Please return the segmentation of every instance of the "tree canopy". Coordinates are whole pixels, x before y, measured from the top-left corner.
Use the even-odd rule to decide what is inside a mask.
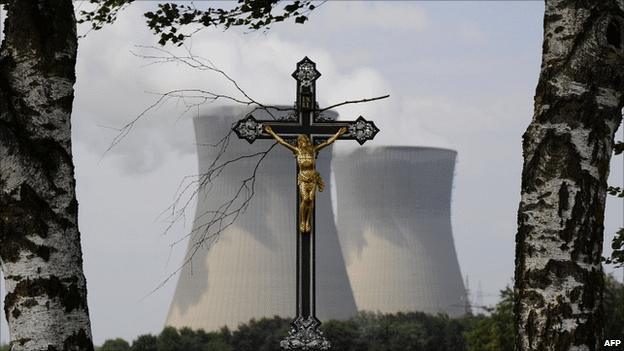
[[[296,23],[303,24],[308,20],[308,14],[317,7],[312,0],[300,0],[289,2],[280,8],[278,4],[280,0],[238,0],[237,5],[229,9],[212,7],[202,8],[192,2],[188,3],[162,2],[157,4],[157,10],[145,12],[148,27],[160,38],[158,42],[162,45],[169,43],[180,45],[190,36],[206,27],[221,27],[225,29],[235,26],[245,27],[251,30],[269,30],[272,24],[291,19]],[[92,30],[99,30],[105,25],[115,22],[120,11],[135,1],[133,0],[89,0],[95,7],[90,10],[81,10],[79,23],[90,22]]]
[[[500,300],[487,314],[471,315],[453,319],[443,315],[430,315],[418,312],[387,314],[364,312],[353,318],[345,321],[329,321],[322,324],[321,328],[332,344],[332,349],[344,351],[466,351],[514,351],[513,306],[513,290],[508,287],[501,291]],[[142,335],[133,341],[129,349],[123,347],[115,350],[146,351],[268,351],[278,350],[279,341],[287,332],[290,320],[278,317],[254,320],[242,325],[234,331],[224,328],[217,332],[208,332],[183,328],[178,330],[172,327],[166,327],[159,336]],[[605,314],[605,338],[617,338],[624,333],[624,283],[618,282],[613,276],[605,276],[606,286],[603,307]],[[103,347],[121,339],[115,339],[107,341],[98,351],[110,350]]]
[[[124,340],[120,338],[110,340],[106,340],[104,344],[100,347],[99,351],[129,351],[130,347],[129,343]]]

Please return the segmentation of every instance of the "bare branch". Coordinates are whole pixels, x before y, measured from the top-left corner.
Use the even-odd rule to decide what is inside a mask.
[[[384,99],[389,97],[391,95],[385,95],[383,96],[382,96],[371,98],[356,100],[347,101],[329,106],[322,109],[317,110],[321,112],[340,106],[348,104],[362,103],[374,101]]]
[[[207,211],[196,217],[196,219],[211,215],[213,216],[205,223],[196,227],[181,239],[180,239],[170,245],[173,246],[179,243],[185,238],[191,236],[191,240],[194,240],[185,259],[179,267],[171,273],[143,298],[150,295],[162,287],[188,264],[190,264],[193,258],[198,251],[203,248],[207,249],[217,241],[221,233],[235,223],[239,216],[245,212],[254,196],[255,192],[255,184],[257,171],[260,165],[269,152],[278,144],[274,143],[267,150],[250,155],[246,155],[232,159],[209,169],[210,170],[201,176],[207,181],[212,178],[209,174],[221,171],[217,171],[242,160],[253,157],[259,157],[250,175],[246,178],[242,180],[239,187],[233,196],[222,204],[215,211]],[[184,212],[189,204],[187,200],[182,207],[175,211],[177,215]],[[195,197],[199,194],[201,186],[206,186],[206,183],[203,184],[195,189],[190,196]],[[197,239],[193,239],[194,234],[198,234]]]
[[[187,233],[170,244],[171,248],[190,237],[191,243],[190,248],[182,264],[157,285],[148,295],[156,291],[165,284],[192,260],[198,250],[211,247],[219,238],[222,233],[235,223],[238,218],[246,211],[254,197],[257,171],[261,163],[276,144],[271,145],[268,149],[236,157],[226,158],[233,132],[231,128],[223,137],[214,143],[199,144],[217,149],[216,155],[203,173],[184,177],[178,185],[171,205],[161,212],[157,218],[168,222],[162,234],[168,234],[175,224],[185,219],[190,206],[194,200],[201,201],[198,195],[209,196],[216,179],[224,174],[225,170],[234,165],[255,160],[254,166],[228,199],[215,208],[196,214],[194,218],[194,227]],[[149,52],[145,53],[131,52],[135,56],[148,60],[150,64],[180,63],[194,69],[211,73],[216,73],[218,77],[226,79],[236,90],[238,96],[232,96],[203,89],[179,89],[161,93],[152,93],[159,96],[155,101],[119,130],[119,134],[113,139],[106,152],[110,150],[126,136],[140,119],[172,99],[184,105],[184,110],[179,117],[191,110],[218,100],[224,100],[250,107],[251,113],[262,110],[274,119],[278,119],[279,112],[295,111],[295,107],[282,107],[266,105],[251,97],[236,80],[219,68],[209,60],[193,55],[189,47],[184,47],[186,54],[178,55],[159,47],[149,46],[136,46]],[[343,105],[375,101],[390,97],[388,95],[365,99],[345,101],[316,111],[321,112]]]
[[[161,55],[148,55],[131,52],[135,56],[145,59],[152,60],[152,63],[165,63],[172,62],[181,63],[189,67],[203,71],[209,71],[217,73],[231,83],[235,88],[245,99],[247,105],[255,105],[259,108],[265,110],[274,119],[276,118],[268,109],[283,110],[277,107],[264,105],[251,97],[243,90],[235,79],[234,79],[224,71],[220,69],[210,60],[194,55],[188,47],[184,46],[186,52],[186,56],[177,55],[168,50],[154,46],[136,46],[140,48],[154,51]]]
[[[275,111],[294,111],[294,108],[286,108],[262,104],[246,93],[235,80],[222,70],[218,68],[208,60],[199,57],[192,54],[188,48],[185,48],[189,56],[179,56],[174,54],[167,50],[158,47],[148,46],[138,46],[136,47],[154,50],[162,55],[144,55],[132,52],[133,55],[146,59],[152,60],[151,64],[160,63],[169,63],[171,62],[182,63],[194,69],[213,72],[217,73],[224,78],[229,81],[242,96],[242,98],[238,98],[202,89],[181,89],[173,90],[163,93],[151,93],[159,96],[157,100],[138,114],[135,118],[122,127],[118,129],[119,133],[114,137],[104,154],[108,152],[122,140],[131,130],[138,121],[152,111],[158,108],[170,99],[174,98],[184,103],[186,107],[184,111],[180,114],[179,118],[192,109],[197,108],[207,103],[211,103],[220,100],[227,100],[239,104],[254,107],[250,113],[260,110],[265,111],[271,118],[276,119]],[[189,99],[193,101],[189,103]]]

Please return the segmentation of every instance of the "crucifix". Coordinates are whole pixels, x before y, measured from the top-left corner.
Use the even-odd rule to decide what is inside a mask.
[[[238,137],[252,143],[257,139],[274,139],[294,153],[297,163],[297,190],[296,243],[297,247],[296,262],[296,316],[292,323],[289,335],[279,343],[284,350],[326,350],[330,348],[330,344],[319,329],[320,323],[315,314],[315,249],[314,206],[316,190],[322,191],[324,183],[315,168],[317,152],[339,139],[356,140],[360,145],[373,138],[379,131],[373,122],[365,120],[361,115],[354,121],[334,121],[325,117],[320,113],[316,99],[316,80],[322,75],[317,70],[314,62],[306,57],[297,64],[297,68],[292,75],[297,83],[297,94],[294,113],[281,120],[256,120],[251,114],[236,123],[233,128]]]

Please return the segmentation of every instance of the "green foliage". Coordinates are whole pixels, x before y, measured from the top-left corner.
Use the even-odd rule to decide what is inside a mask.
[[[622,198],[624,198],[624,188],[618,187],[609,186],[607,189],[607,192],[611,195],[616,196]]]
[[[9,345],[5,344],[4,345],[0,345],[0,351],[9,351],[10,349]]]
[[[605,259],[605,263],[615,265],[615,267],[624,267],[624,228],[620,228],[615,234],[611,246],[613,250],[611,257]]]
[[[247,324],[240,325],[238,329],[232,333],[230,340],[231,344],[236,351],[271,351],[275,349],[279,342],[287,333],[289,322],[285,319],[276,316],[271,319],[252,320]]]
[[[605,326],[604,333],[605,339],[616,339],[621,338],[624,334],[624,284],[617,281],[615,279],[612,275],[607,275],[605,278],[605,289],[603,297],[603,306]]]
[[[158,351],[157,341],[157,337],[150,334],[145,335],[140,335],[134,340],[130,349],[132,351]]]
[[[182,339],[180,335],[176,329],[172,327],[165,327],[164,329],[158,337],[157,340],[158,351],[186,351],[181,344]]]
[[[168,42],[180,44],[189,35],[180,33],[180,29],[193,24],[205,27],[214,26],[220,26],[227,29],[233,26],[243,26],[252,30],[257,30],[263,28],[268,30],[271,24],[293,17],[296,23],[305,23],[308,19],[306,14],[316,8],[310,0],[296,1],[290,3],[282,8],[278,15],[272,14],[279,0],[239,0],[237,6],[229,10],[225,10],[221,8],[209,8],[205,10],[199,9],[192,4],[178,4],[172,3],[158,4],[158,11],[145,13],[148,27],[161,36],[159,44],[164,45]]]
[[[620,229],[615,235],[611,244],[613,251],[611,257],[604,259],[605,263],[609,264],[613,264],[617,267],[624,267],[624,228],[620,228]],[[622,198],[624,198],[624,187],[617,187],[609,186],[607,189],[608,194]],[[617,155],[624,153],[624,142],[619,141],[614,144],[614,154]]]
[[[348,350],[392,351],[397,350],[417,351],[419,350],[434,351],[457,350],[465,350],[464,340],[462,336],[463,326],[445,315],[434,316],[419,312],[411,312],[409,313],[386,314],[366,313],[360,313],[354,320],[359,335],[353,344],[355,348],[344,348]],[[350,344],[350,340],[341,340],[346,345]],[[333,343],[337,339],[331,339]]]
[[[270,29],[270,25],[289,19],[294,19],[295,23],[304,24],[308,19],[308,14],[317,7],[309,0],[298,0],[286,3],[279,11],[274,11],[280,0],[238,0],[237,5],[231,9],[215,8],[200,9],[194,3],[159,3],[156,11],[145,12],[148,27],[156,34],[160,36],[159,44],[164,45],[170,42],[174,44],[181,45],[185,39],[200,29],[211,26],[227,29],[234,26],[242,26],[251,30]],[[96,7],[90,11],[81,10],[78,23],[90,22],[93,30],[101,29],[105,24],[113,23],[116,19],[119,12],[135,0],[89,0]],[[181,32],[187,28],[189,29],[186,34]]]
[[[331,342],[333,348],[337,350],[356,351],[367,350],[360,337],[359,324],[353,319],[346,321],[337,321],[333,320],[322,324],[321,327],[324,334]]]
[[[91,3],[96,5],[94,9],[90,11],[80,10],[80,16],[77,20],[78,23],[90,22],[91,24],[92,30],[99,30],[106,24],[110,24],[114,23],[119,12],[135,0],[89,0]]]
[[[495,307],[490,316],[486,317],[482,316],[477,317],[474,323],[473,328],[464,334],[467,345],[467,350],[472,351],[514,351],[514,336],[515,334],[513,324],[513,290],[508,287],[501,291],[501,300]]]
[[[324,322],[321,327],[327,338],[331,341],[333,350],[348,351],[512,351],[514,343],[513,312],[513,291],[509,287],[501,291],[501,301],[490,311],[490,315],[468,316],[452,319],[445,315],[430,315],[418,312],[386,314],[363,312],[350,320]],[[207,332],[185,328],[178,330],[167,326],[159,336],[145,335],[139,336],[128,350],[138,351],[279,351],[279,341],[287,334],[290,320],[276,317],[250,321],[232,332],[226,327],[217,332]],[[605,276],[604,308],[605,338],[617,338],[624,334],[624,284],[618,282],[611,276]],[[114,351],[127,350],[129,348],[118,348]],[[101,350],[110,343],[107,341]]]
[[[218,332],[206,332],[202,330],[193,330],[189,328],[184,328],[177,330],[172,327],[165,327],[159,336],[155,336],[148,334],[137,337],[132,344],[129,351],[170,351],[174,350],[193,351],[235,351],[229,343],[231,338],[231,333],[227,328],[223,328]]]
[[[120,338],[110,340],[106,340],[102,346],[97,350],[99,351],[129,351],[130,349],[130,345],[124,340]]]
[[[215,339],[208,342],[203,349],[205,351],[234,351],[233,347],[228,344],[222,339]]]

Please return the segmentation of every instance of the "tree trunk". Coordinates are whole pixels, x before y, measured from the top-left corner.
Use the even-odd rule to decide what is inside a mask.
[[[93,350],[86,295],[86,284],[82,269],[82,257],[77,220],[77,206],[70,136],[70,116],[72,107],[77,43],[74,10],[71,0],[5,0],[7,11],[5,35],[0,54],[0,255],[6,286],[5,309],[14,351],[23,350]]]
[[[524,159],[521,198],[518,214],[518,232],[516,237],[515,318],[517,334],[516,350],[600,350],[602,314],[600,306],[603,289],[601,259],[603,240],[603,222],[608,172],[614,143],[614,135],[622,119],[624,76],[624,0],[547,0],[544,21],[544,38],[541,73],[536,91],[534,117],[523,138]]]

